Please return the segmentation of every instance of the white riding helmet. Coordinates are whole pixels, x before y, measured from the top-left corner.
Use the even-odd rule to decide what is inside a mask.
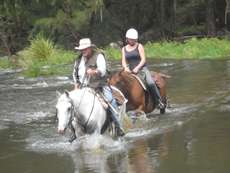
[[[136,29],[132,28],[129,28],[131,29],[127,30],[126,34],[126,38],[133,39],[138,39],[138,33]]]

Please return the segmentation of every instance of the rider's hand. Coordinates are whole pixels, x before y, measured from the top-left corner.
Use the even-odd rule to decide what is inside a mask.
[[[97,74],[97,70],[89,68],[89,70],[88,68],[86,72],[87,74],[88,75],[92,76]]]
[[[77,84],[74,84],[74,89],[79,89],[79,84],[75,83]]]
[[[127,67],[125,67],[124,70],[126,72],[131,73],[130,69]]]
[[[131,71],[135,74],[137,74],[139,71],[139,69],[137,68],[135,68]]]

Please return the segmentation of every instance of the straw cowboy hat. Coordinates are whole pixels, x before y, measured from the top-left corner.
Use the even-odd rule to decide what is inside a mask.
[[[95,47],[95,45],[90,42],[92,41],[88,38],[82,38],[84,39],[80,39],[79,44],[79,46],[76,46],[75,49],[77,50],[81,50],[85,49],[89,47]]]

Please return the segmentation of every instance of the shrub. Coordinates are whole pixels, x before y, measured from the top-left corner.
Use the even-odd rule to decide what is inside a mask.
[[[31,41],[31,46],[22,51],[18,53],[19,57],[19,62],[21,66],[24,70],[24,74],[27,76],[34,77],[38,76],[43,75],[63,74],[63,65],[73,62],[75,55],[76,54],[72,51],[65,51],[62,49],[57,49],[54,45],[52,41],[41,36],[39,36],[32,40]],[[56,66],[58,65],[59,67]]]

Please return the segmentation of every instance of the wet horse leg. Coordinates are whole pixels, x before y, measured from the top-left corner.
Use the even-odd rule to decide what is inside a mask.
[[[144,114],[145,116],[145,112],[144,112],[146,108],[145,103],[145,102],[143,99],[141,103],[139,103],[139,106],[134,110],[135,114],[135,116],[140,116]]]
[[[72,122],[70,125],[71,135],[69,141],[71,143],[77,138],[75,132],[75,127],[74,129]]]
[[[160,109],[160,113],[163,113],[161,114],[165,113],[165,110],[168,105],[167,106],[168,102],[166,94],[166,79],[171,78],[171,76],[160,73],[153,72],[155,73],[152,73],[154,77],[153,77],[157,85],[157,86],[159,89],[162,101],[164,104],[164,108]]]

